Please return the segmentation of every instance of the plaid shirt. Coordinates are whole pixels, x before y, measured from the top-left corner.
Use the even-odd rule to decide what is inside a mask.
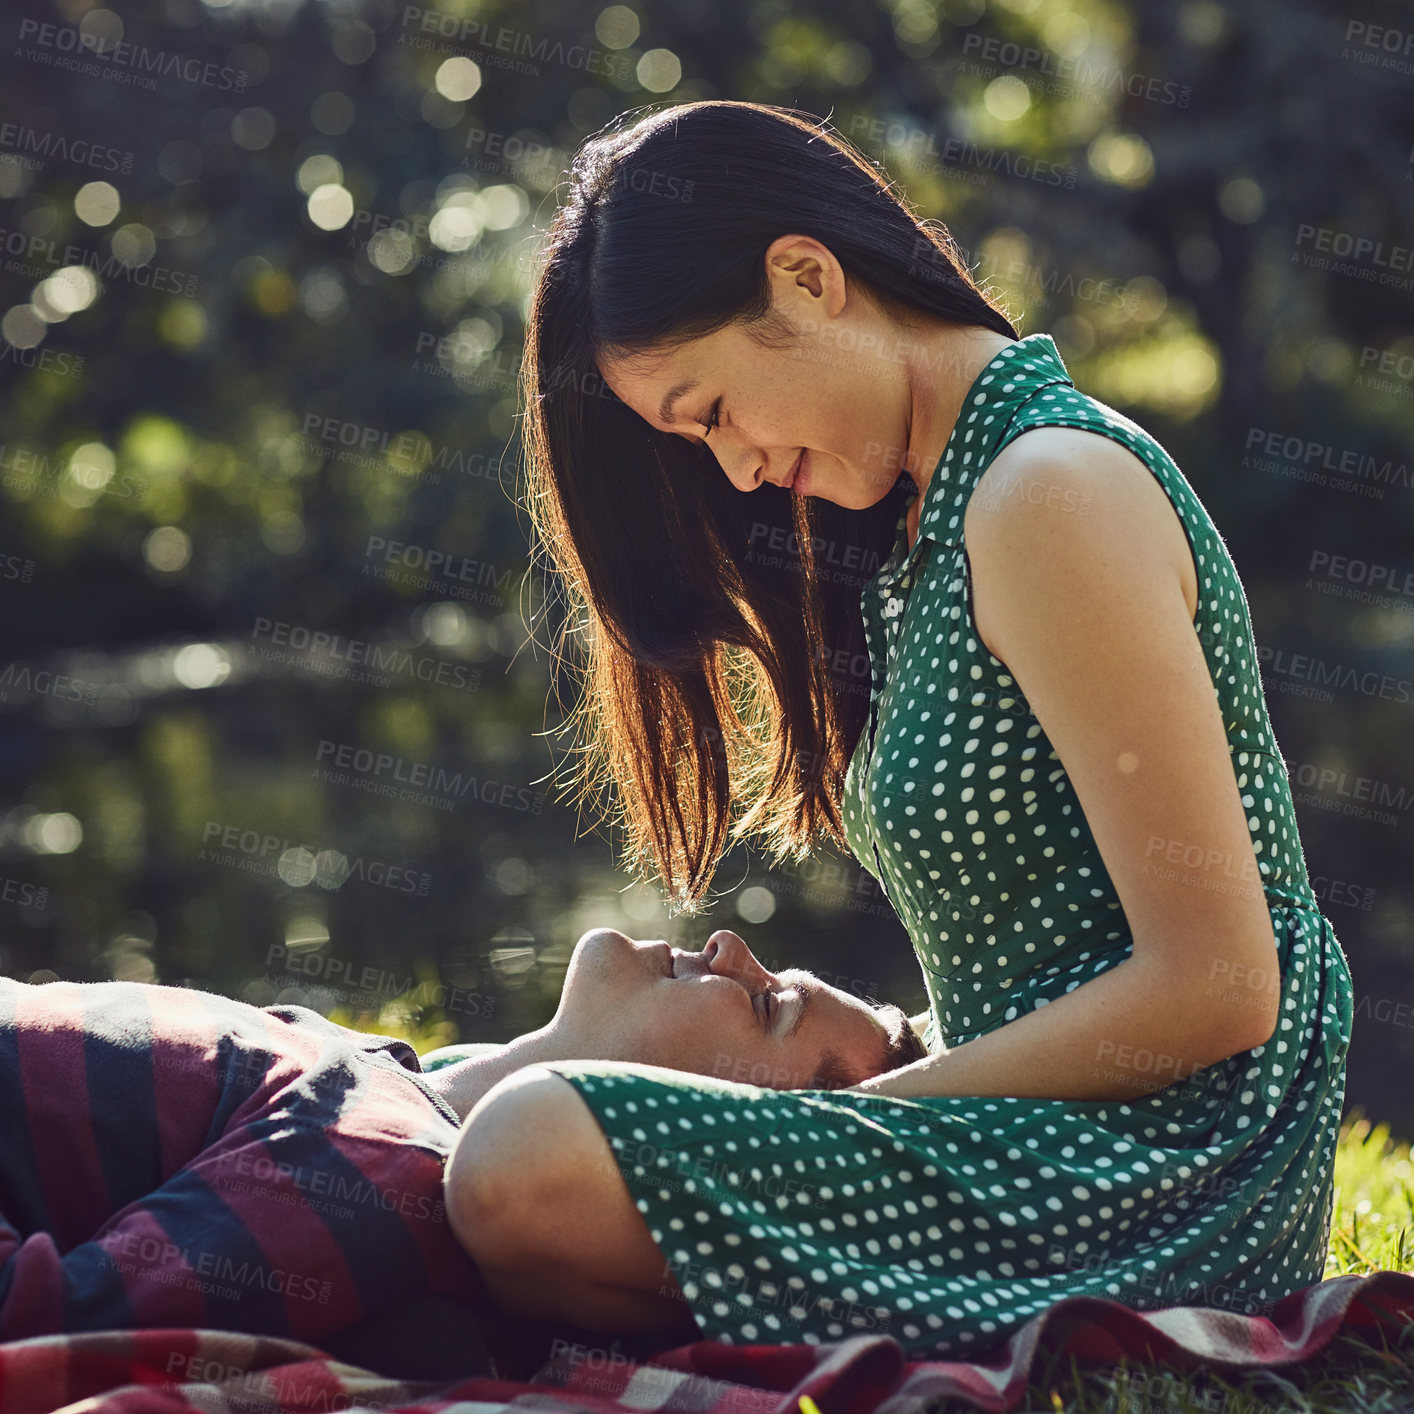
[[[257,1007],[206,992],[130,982],[26,984],[0,977],[0,1341],[56,1332],[160,1326],[227,1329],[311,1340],[427,1294],[472,1300],[481,1289],[474,1267],[451,1233],[442,1201],[442,1169],[458,1131],[458,1117],[421,1076],[415,1051],[403,1040],[359,1034],[300,1006]]]

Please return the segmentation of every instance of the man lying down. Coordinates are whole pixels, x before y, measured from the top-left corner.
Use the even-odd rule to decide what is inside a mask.
[[[901,1009],[866,1002],[798,970],[766,972],[735,933],[719,932],[696,954],[595,929],[578,939],[555,1016],[547,1025],[488,1052],[424,1074],[406,1041],[351,1031],[299,1005],[262,1008],[193,989],[129,982],[27,984],[0,978],[0,1341],[61,1332],[159,1326],[238,1330],[312,1341],[435,1298],[485,1305],[484,1286],[448,1222],[442,1174],[464,1119],[499,1081],[536,1062],[575,1059],[629,1060],[784,1089],[837,1089],[919,1058],[925,1053]],[[797,1008],[800,1025],[759,1023],[767,1007]]]

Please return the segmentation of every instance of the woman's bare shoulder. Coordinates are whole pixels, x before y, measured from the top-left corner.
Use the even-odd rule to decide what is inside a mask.
[[[1054,512],[1051,535],[1060,534],[1070,525],[1078,532],[1093,529],[1099,516],[1132,534],[1131,547],[1151,546],[1178,574],[1191,618],[1198,611],[1197,571],[1189,541],[1177,509],[1155,473],[1137,454],[1110,436],[1080,428],[1043,426],[1020,433],[998,453],[979,479],[964,514],[964,539],[975,544],[978,536],[990,539],[999,530],[1006,539],[1006,519],[1021,510]]]

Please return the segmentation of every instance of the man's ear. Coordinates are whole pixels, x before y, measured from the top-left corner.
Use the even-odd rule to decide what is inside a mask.
[[[854,1085],[860,1077],[853,1076],[850,1068],[836,1050],[826,1050],[822,1054],[808,1085],[803,1088],[830,1090],[844,1089]]]

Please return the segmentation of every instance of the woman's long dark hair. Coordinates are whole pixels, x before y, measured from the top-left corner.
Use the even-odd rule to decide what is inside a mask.
[[[972,279],[942,223],[920,219],[869,159],[820,121],[783,108],[734,100],[673,105],[587,139],[571,163],[568,194],[553,219],[531,298],[522,371],[528,506],[539,560],[549,560],[566,592],[565,619],[551,650],[555,669],[578,669],[577,702],[561,731],[573,733],[580,794],[627,828],[626,861],[642,876],[657,874],[676,909],[695,914],[725,847],[751,834],[763,837],[778,862],[804,857],[823,835],[840,844],[844,770],[868,716],[870,681],[859,601],[862,584],[887,554],[912,482],[903,477],[873,508],[852,511],[765,484],[747,494],[732,486],[710,449],[652,427],[604,384],[597,358],[663,350],[739,321],[750,336],[779,347],[782,329],[772,316],[764,258],[769,243],[787,232],[810,235],[831,249],[850,280],[904,323],[916,311],[1018,337],[1014,326]],[[600,790],[617,796],[616,817]]]

